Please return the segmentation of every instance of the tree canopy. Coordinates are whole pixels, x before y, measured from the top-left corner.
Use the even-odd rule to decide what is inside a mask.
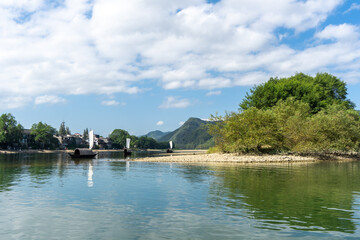
[[[112,142],[114,147],[119,148],[124,148],[126,143],[126,138],[129,138],[130,136],[130,134],[126,131],[122,129],[115,129],[109,136],[109,138]]]
[[[56,129],[49,125],[45,123],[40,122],[32,125],[31,132],[31,133],[34,137],[35,142],[39,145],[38,146],[43,148],[48,147],[52,147],[58,143],[57,139],[53,137],[56,133]]]
[[[314,78],[301,73],[289,78],[277,79],[272,78],[267,82],[252,89],[251,95],[247,95],[240,105],[240,111],[228,113],[224,116],[212,116],[212,120],[218,123],[209,127],[210,134],[214,136],[216,147],[223,152],[262,152],[267,151],[322,152],[348,152],[360,150],[360,117],[359,112],[354,110],[354,105],[347,98],[346,84],[328,73],[317,74]]]
[[[240,105],[240,110],[245,110],[254,107],[261,109],[267,109],[276,105],[279,100],[285,100],[290,97],[292,97],[297,100],[307,103],[310,107],[312,112],[316,113],[330,105],[335,104],[340,104],[349,109],[354,109],[354,104],[347,99],[347,90],[345,82],[330,74],[326,73],[319,73],[314,77],[309,76],[302,73],[298,73],[288,78],[270,78],[270,80],[260,85],[256,86],[250,90],[250,94],[247,94],[245,98]]]
[[[9,147],[13,147],[19,144],[22,137],[23,128],[22,125],[17,123],[14,116],[9,113],[5,114],[0,115],[0,146],[4,148]]]
[[[66,135],[66,131],[65,122],[62,122],[59,128],[58,132],[60,136],[65,136]]]

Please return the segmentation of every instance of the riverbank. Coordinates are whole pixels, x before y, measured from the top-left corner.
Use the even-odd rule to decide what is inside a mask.
[[[176,150],[172,153],[167,153],[163,150],[148,149],[143,151],[154,152],[155,156],[140,158],[132,158],[131,161],[144,162],[166,162],[189,163],[246,163],[283,163],[287,162],[294,163],[303,163],[329,161],[356,161],[360,160],[360,154],[347,154],[341,155],[331,154],[325,155],[315,154],[306,156],[289,154],[265,155],[247,155],[215,153],[208,154],[206,150]],[[18,151],[0,150],[0,154],[19,154],[64,153],[72,152],[74,150],[26,150]],[[106,149],[100,150],[98,149],[93,151],[99,153],[122,152],[124,151],[121,149]]]
[[[277,163],[292,162],[296,163],[307,162],[335,161],[352,161],[359,160],[359,156],[355,155],[351,156],[339,156],[333,155],[323,156],[310,156],[288,155],[249,155],[227,154],[216,153],[208,154],[206,152],[202,152],[189,154],[181,154],[181,151],[174,154],[168,155],[158,156],[160,157],[141,158],[133,159],[133,161],[146,162],[167,162],[190,163]]]
[[[29,154],[40,153],[67,153],[75,151],[73,150],[0,150],[0,154],[26,154],[31,153]],[[121,149],[95,149],[95,150],[93,149],[94,152],[102,153],[103,152],[123,152],[123,150]]]

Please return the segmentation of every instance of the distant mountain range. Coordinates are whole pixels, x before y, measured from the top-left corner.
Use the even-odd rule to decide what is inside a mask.
[[[180,149],[206,149],[215,145],[212,136],[208,134],[206,124],[214,124],[211,122],[202,120],[198,118],[190,118],[180,127],[172,132],[162,132],[158,130],[156,131],[150,132],[145,136],[151,137],[155,139],[160,142],[174,141],[175,148]]]
[[[155,130],[157,131],[152,131],[145,135],[147,137],[153,138],[154,139],[158,141],[159,141],[159,139],[166,135],[170,133],[171,132],[163,132],[159,130]]]

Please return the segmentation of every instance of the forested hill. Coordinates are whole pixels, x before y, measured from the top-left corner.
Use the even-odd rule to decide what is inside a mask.
[[[158,141],[160,139],[164,136],[170,133],[171,132],[163,132],[159,130],[155,130],[157,131],[152,131],[145,135],[147,137],[153,138],[154,139]]]
[[[214,145],[214,143],[211,135],[208,133],[206,125],[208,124],[212,124],[211,122],[205,121],[198,118],[189,118],[183,125],[174,131],[167,134],[159,139],[160,142],[167,141],[173,141],[175,145],[175,148],[180,149],[206,149]]]

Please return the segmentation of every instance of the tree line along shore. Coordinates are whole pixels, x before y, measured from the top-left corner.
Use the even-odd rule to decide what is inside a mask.
[[[58,130],[48,124],[41,122],[33,124],[31,129],[26,129],[19,123],[18,123],[13,115],[9,113],[5,113],[0,116],[0,150],[7,151],[42,150],[60,150],[80,148],[87,148],[89,145],[89,131],[87,127],[82,134],[77,133],[73,134],[63,121]],[[127,137],[131,139],[131,147],[141,149],[165,149],[169,147],[169,142],[159,142],[152,138],[144,136],[139,137],[131,135],[126,131],[121,129],[116,129],[107,137],[105,137],[95,134],[94,141],[95,142],[94,149],[124,149]]]

